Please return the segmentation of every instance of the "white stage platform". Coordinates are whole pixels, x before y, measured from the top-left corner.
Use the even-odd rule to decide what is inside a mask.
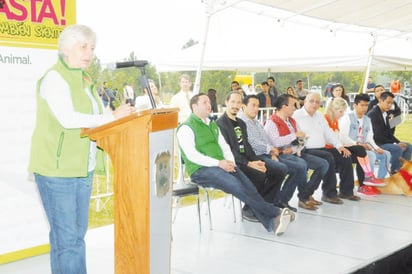
[[[173,229],[172,256],[172,274],[225,274],[234,273],[238,274],[311,273],[351,273],[412,244],[412,201],[410,197],[382,195],[373,198],[364,198],[359,202],[345,201],[343,205],[324,204],[315,212],[299,209],[296,221],[290,225],[286,233],[279,237],[267,232],[260,224],[239,220],[240,214],[239,208],[236,208],[238,222],[234,222],[230,199],[221,199],[212,201],[212,212],[213,230],[209,230],[209,224],[205,203],[202,208],[202,233],[199,233],[195,206],[184,207],[179,210]],[[113,257],[113,225],[89,230],[87,237],[87,253],[88,273],[113,273],[114,266]],[[50,273],[49,254],[0,265],[0,273],[15,274]],[[297,201],[295,197],[290,204],[296,205]],[[316,193],[315,198],[319,198],[320,193]]]

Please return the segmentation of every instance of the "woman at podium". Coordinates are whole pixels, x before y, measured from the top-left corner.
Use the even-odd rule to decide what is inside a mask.
[[[85,244],[84,238],[87,230],[88,220],[89,202],[92,188],[93,174],[96,163],[96,154],[98,150],[96,144],[86,137],[81,137],[81,128],[95,127],[130,114],[136,110],[128,105],[122,105],[113,112],[105,111],[97,92],[93,87],[93,81],[85,71],[93,61],[96,37],[95,33],[88,27],[83,25],[72,25],[64,29],[59,38],[58,49],[58,60],[44,75],[37,83],[36,97],[37,107],[35,128],[33,132],[29,165],[29,171],[33,173],[50,227],[49,239],[51,248],[50,255],[52,273],[86,273]]]

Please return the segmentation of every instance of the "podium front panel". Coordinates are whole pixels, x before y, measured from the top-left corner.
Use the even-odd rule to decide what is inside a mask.
[[[173,170],[173,147],[174,129],[169,129],[149,133],[149,142],[150,190],[150,273],[170,273],[171,259],[171,209]]]

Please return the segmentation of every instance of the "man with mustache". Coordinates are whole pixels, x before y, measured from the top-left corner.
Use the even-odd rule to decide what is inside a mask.
[[[225,113],[220,117],[216,121],[224,138],[229,145],[235,158],[235,163],[246,175],[253,183],[265,201],[274,204],[279,207],[288,208],[293,211],[297,209],[289,205],[287,199],[282,199],[282,193],[279,193],[284,179],[288,170],[287,166],[281,162],[277,162],[273,165],[266,165],[264,161],[260,160],[256,155],[248,140],[247,127],[245,122],[241,119],[237,119],[237,115],[242,105],[242,97],[240,93],[236,92],[230,92],[227,97],[225,102],[227,107]],[[245,205],[243,210],[246,220],[249,216],[248,205]]]

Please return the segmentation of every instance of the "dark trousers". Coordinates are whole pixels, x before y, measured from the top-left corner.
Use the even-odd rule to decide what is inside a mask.
[[[247,166],[242,165],[240,168],[243,172],[250,180],[254,185],[256,188],[258,192],[263,198],[265,201],[273,204],[277,193],[279,192],[281,186],[281,182],[279,183],[269,179],[266,174],[255,169]]]
[[[344,195],[353,195],[354,181],[353,169],[352,164],[352,158],[350,157],[343,157],[343,155],[335,148],[325,149],[332,154],[334,158],[335,162],[335,168],[338,173],[339,173],[340,183],[340,187],[339,185],[340,192]],[[336,179],[336,174],[334,174],[334,175]]]
[[[352,162],[356,164],[356,171],[358,179],[360,185],[363,185],[363,182],[365,178],[365,174],[363,169],[361,165],[358,162],[357,156],[358,157],[365,157],[367,154],[365,149],[361,146],[355,145],[356,146],[352,146],[346,147],[351,153]],[[371,169],[373,173],[373,165],[371,168]],[[369,164],[369,161],[366,162]]]
[[[353,176],[352,161],[351,157],[344,158],[335,148],[328,149],[324,148],[317,149],[306,149],[305,152],[319,157],[325,159],[329,163],[329,167],[323,179],[322,188],[323,194],[327,197],[336,197],[337,195],[336,184],[337,186],[336,173],[337,172],[339,173],[340,181],[340,192],[345,195],[353,195],[354,180]]]

